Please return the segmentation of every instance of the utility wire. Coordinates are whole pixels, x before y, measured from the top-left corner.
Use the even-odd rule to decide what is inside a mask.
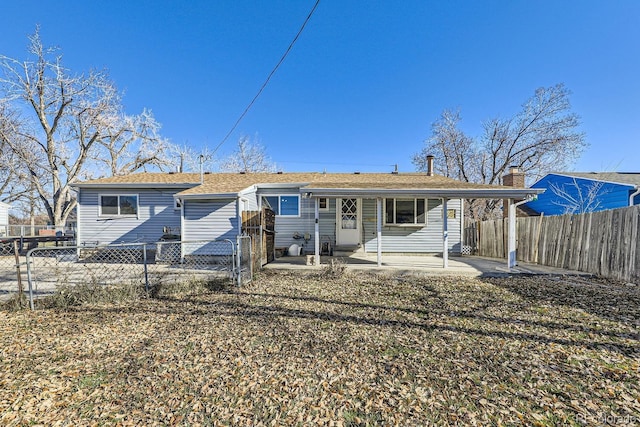
[[[239,117],[235,123],[219,144],[214,149],[211,154],[213,155],[228,139],[251,108],[266,87],[272,77],[283,62],[291,50],[306,26],[319,4],[320,0],[316,0],[315,4],[304,21],[302,25],[292,41],[276,65],[272,70],[262,85],[257,93]]]

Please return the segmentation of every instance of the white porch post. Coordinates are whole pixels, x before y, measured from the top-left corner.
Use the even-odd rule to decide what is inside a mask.
[[[443,214],[442,212],[443,224],[443,246],[442,250],[443,264],[443,268],[448,268],[448,210],[447,205],[448,207],[448,199],[443,197],[442,202],[443,202],[442,206]]]
[[[320,244],[319,221],[319,198],[315,196],[315,205],[314,209],[315,213],[315,225],[314,244],[315,248],[314,265],[319,267],[320,263]]]
[[[382,198],[378,197],[376,200],[376,206],[377,232],[377,266],[380,267],[382,266]]]
[[[512,199],[508,199],[508,251],[507,258],[508,268],[510,269],[516,266],[516,207]]]

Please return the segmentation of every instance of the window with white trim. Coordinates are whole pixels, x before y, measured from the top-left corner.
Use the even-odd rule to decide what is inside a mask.
[[[385,199],[384,207],[385,209],[384,216],[384,223],[387,225],[422,225],[426,224],[427,216],[427,203],[426,199],[393,198]]]
[[[276,216],[288,216],[295,217],[299,216],[300,212],[300,195],[279,195],[277,196],[265,196],[265,198],[268,202],[274,212]]]
[[[318,199],[319,206],[319,210],[322,211],[328,211],[329,209],[329,202],[328,198],[327,198],[322,197]]]
[[[103,194],[105,195],[100,195],[99,206],[100,211],[99,216],[137,216],[138,210],[138,195],[129,195]]]

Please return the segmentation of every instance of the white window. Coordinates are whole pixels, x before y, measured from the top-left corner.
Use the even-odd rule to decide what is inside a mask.
[[[137,216],[138,210],[138,195],[100,195],[100,216]]]
[[[297,217],[300,213],[300,195],[279,195],[277,196],[266,196],[265,198],[268,202],[271,208],[275,213],[276,216],[293,216]]]
[[[385,224],[392,225],[422,225],[426,224],[426,208],[427,204],[426,199],[390,198],[385,200],[384,209],[385,207],[384,218]]]
[[[328,198],[319,198],[318,200],[319,206],[319,210],[322,211],[328,211],[329,209],[329,202]]]

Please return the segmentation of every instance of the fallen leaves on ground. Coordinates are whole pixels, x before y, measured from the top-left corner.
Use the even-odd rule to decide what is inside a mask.
[[[640,421],[640,382],[639,365],[640,291],[635,287],[582,278],[560,277],[470,278],[352,274],[333,279],[301,273],[265,272],[245,287],[141,301],[127,306],[80,307],[63,310],[0,312],[0,423],[4,425],[321,425],[582,425],[615,421],[619,426]]]

